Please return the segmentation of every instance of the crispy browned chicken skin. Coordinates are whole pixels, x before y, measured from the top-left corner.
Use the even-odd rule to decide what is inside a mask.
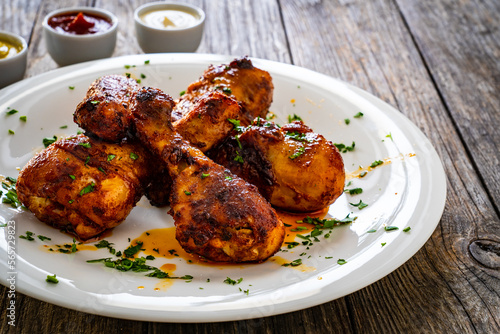
[[[216,162],[230,169],[232,172],[258,187],[260,192],[273,206],[287,211],[298,212],[309,212],[322,209],[331,204],[342,194],[344,189],[345,175],[343,160],[336,147],[322,136],[314,132],[300,121],[287,124],[280,128],[271,122],[257,118],[251,126],[244,129],[240,128],[240,133],[232,137],[208,154]]]
[[[131,144],[113,144],[101,142],[81,135],[57,141],[32,158],[20,173],[16,186],[19,200],[40,220],[48,224],[75,234],[82,240],[86,240],[120,224],[143,195],[143,186],[149,182],[150,168],[147,161],[149,153],[139,145]]]
[[[74,114],[74,122],[87,132],[101,139],[114,142],[119,142],[128,136],[130,129],[130,103],[136,91],[141,87],[135,80],[119,75],[108,75],[100,78],[92,83],[83,101],[78,105]]]
[[[160,157],[167,167],[173,180],[170,212],[174,219],[176,227],[176,238],[185,250],[198,254],[214,261],[235,262],[248,262],[263,261],[278,251],[282,244],[285,232],[283,223],[269,204],[258,192],[256,187],[235,176],[223,167],[214,163],[199,150],[189,145],[172,127],[170,114],[174,103],[170,97],[157,89],[144,88],[136,94],[136,106],[132,109],[137,135],[141,142]]]
[[[220,91],[235,99],[239,103],[243,110],[244,115],[241,119],[242,125],[248,125],[257,117],[265,117],[272,102],[274,88],[270,74],[263,70],[254,67],[250,59],[244,57],[233,61],[228,65],[211,65],[204,73],[199,80],[189,85],[185,93],[178,101],[172,117],[175,120],[179,119],[189,112],[196,103],[199,96],[211,91]]]

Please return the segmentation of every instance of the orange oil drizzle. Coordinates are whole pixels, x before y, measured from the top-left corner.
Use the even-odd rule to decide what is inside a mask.
[[[356,178],[360,178],[364,177],[367,173],[372,171],[377,168],[390,164],[396,159],[403,160],[407,157],[413,157],[417,154],[413,153],[411,153],[404,155],[400,155],[399,157],[395,158],[388,158],[382,159],[383,163],[383,164],[373,167],[368,166],[366,167],[358,166],[360,167],[356,170],[348,173],[346,173],[346,180],[350,180]]]

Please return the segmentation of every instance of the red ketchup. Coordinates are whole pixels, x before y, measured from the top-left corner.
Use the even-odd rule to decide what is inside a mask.
[[[106,31],[110,29],[112,25],[110,21],[103,17],[91,14],[79,12],[74,13],[67,13],[51,17],[48,22],[48,23],[52,28],[61,33],[76,35],[93,34]]]

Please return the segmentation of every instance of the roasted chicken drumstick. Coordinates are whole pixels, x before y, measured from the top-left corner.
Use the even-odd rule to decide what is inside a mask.
[[[296,121],[280,127],[273,123],[259,118],[254,121],[252,126],[244,128],[238,127],[238,133],[229,138],[222,145],[207,153],[213,160],[229,169],[234,173],[252,184],[256,185],[261,193],[274,206],[281,209],[294,212],[308,212],[320,210],[332,204],[344,191],[345,174],[343,160],[335,145],[322,136],[314,132],[300,121]]]
[[[159,90],[151,88],[143,88],[135,96],[135,106],[131,109],[136,128],[136,134],[140,141],[161,158],[168,170],[173,180],[170,212],[174,219],[176,227],[176,238],[185,250],[198,254],[214,261],[243,262],[257,262],[265,260],[279,250],[284,238],[284,226],[274,210],[258,192],[256,187],[235,176],[223,167],[210,160],[199,150],[194,148],[175,131],[171,123],[171,113],[174,103],[170,97]]]
[[[84,240],[94,237],[107,229],[113,228],[123,221],[144,193],[144,185],[148,184],[151,172],[148,160],[149,153],[142,146],[133,144],[113,144],[101,142],[82,135],[57,141],[31,159],[19,174],[16,187],[19,199],[38,219],[48,224],[75,234],[79,239]]]

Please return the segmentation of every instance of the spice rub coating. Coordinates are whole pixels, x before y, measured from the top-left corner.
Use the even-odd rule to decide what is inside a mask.
[[[103,142],[81,135],[57,141],[32,158],[20,173],[16,186],[19,200],[40,220],[55,227],[72,233],[82,240],[93,238],[106,230],[117,226],[124,220],[143,194],[145,185],[149,182],[151,168],[148,162],[149,153],[139,145],[130,143],[114,144]]]
[[[202,256],[214,261],[233,262],[258,262],[263,261],[278,251],[282,244],[285,234],[284,225],[268,202],[258,193],[257,188],[231,173],[205,156],[201,151],[193,147],[177,133],[171,123],[170,113],[173,103],[170,97],[157,89],[143,88],[136,96],[136,106],[132,108],[137,138],[163,161],[173,179],[170,214],[173,216],[176,228],[176,238],[185,250]]]
[[[244,116],[241,118],[242,124],[247,125],[251,123],[255,117],[265,117],[272,102],[274,88],[271,75],[266,71],[254,67],[250,59],[245,57],[231,61],[229,65],[210,65],[208,69],[202,75],[199,80],[190,84],[182,97],[178,100],[172,116],[174,120],[179,119],[188,112],[196,102],[198,97],[210,91],[219,91],[229,96],[237,101],[240,105],[243,111]]]
[[[120,75],[109,75],[98,78],[91,84],[83,101],[79,103],[74,114],[74,122],[88,133],[93,135],[101,139],[113,142],[119,142],[128,136],[130,129],[130,103],[134,94],[141,86],[133,79]]]
[[[280,127],[271,122],[256,118],[253,125],[245,128],[239,127],[237,133],[229,138],[220,146],[207,153],[214,161],[230,169],[232,172],[258,187],[260,192],[272,205],[285,211],[298,212],[308,212],[320,210],[331,204],[342,194],[344,189],[345,175],[343,160],[335,145],[320,135],[314,132],[300,121],[295,121]]]

